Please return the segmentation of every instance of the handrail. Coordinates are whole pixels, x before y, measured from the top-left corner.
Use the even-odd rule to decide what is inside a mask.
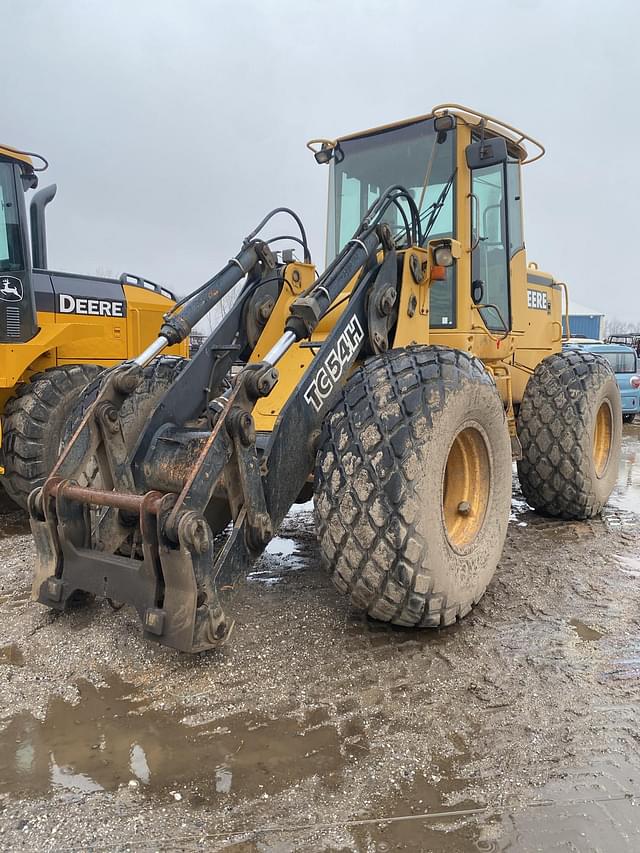
[[[9,155],[13,154],[17,155],[30,165],[34,172],[41,172],[46,170],[49,164],[45,157],[35,152],[25,151],[6,144],[0,143],[0,149],[6,151]],[[43,165],[37,169],[30,158],[34,158],[34,157],[40,160]]]
[[[565,300],[565,308],[564,315],[566,326],[566,334],[561,336],[561,339],[566,341],[570,340],[571,336],[570,332],[569,315],[569,300],[568,287],[565,282],[553,282],[558,286],[564,288]]]
[[[507,138],[513,143],[519,146],[526,156],[520,163],[525,164],[534,162],[542,157],[545,152],[545,148],[538,140],[521,130],[501,120],[460,104],[452,103],[445,103],[432,108],[431,112],[426,114],[409,118],[341,136],[336,139],[315,138],[309,141],[306,146],[316,155],[322,147],[333,149],[340,142],[382,132],[432,118],[438,113],[452,112],[470,126],[478,127],[483,121],[493,125],[493,131],[508,134]],[[525,141],[535,145],[539,152],[534,157],[529,157],[527,149],[521,145]],[[467,118],[477,118],[476,122],[470,122]]]
[[[522,165],[531,163],[541,158],[545,153],[546,149],[540,142],[528,134],[517,128],[501,120],[460,104],[453,103],[436,105],[431,111],[434,116],[439,112],[447,113],[452,112],[464,120],[464,115],[459,115],[462,113],[479,119],[473,126],[479,126],[483,120],[492,124],[498,129],[504,131],[508,131],[519,138],[511,138],[511,141],[518,145],[527,140],[539,149],[539,153],[532,157],[528,157],[528,150],[524,149],[526,155],[525,159],[521,161]]]

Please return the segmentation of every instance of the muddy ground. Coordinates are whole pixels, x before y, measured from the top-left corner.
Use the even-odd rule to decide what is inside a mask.
[[[640,849],[640,539],[640,425],[626,427],[619,484],[602,518],[586,523],[559,523],[533,515],[515,491],[508,541],[497,573],[483,601],[460,625],[437,632],[390,630],[352,613],[319,569],[310,505],[288,517],[279,535],[236,597],[236,631],[226,648],[192,659],[142,641],[134,613],[102,603],[59,616],[28,600],[34,551],[23,514],[14,511],[0,518],[0,848],[6,850],[83,850],[371,851],[636,851]]]

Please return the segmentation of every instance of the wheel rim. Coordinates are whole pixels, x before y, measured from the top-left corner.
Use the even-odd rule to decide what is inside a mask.
[[[605,400],[601,405],[597,413],[594,433],[593,450],[593,458],[596,475],[600,479],[604,473],[610,456],[612,442],[613,426],[613,419],[611,409],[609,403]]]
[[[448,539],[453,548],[459,551],[468,547],[476,538],[483,524],[489,499],[491,466],[486,440],[479,430],[473,427],[467,427],[460,431],[455,437],[450,448],[445,468],[443,487],[443,518]]]

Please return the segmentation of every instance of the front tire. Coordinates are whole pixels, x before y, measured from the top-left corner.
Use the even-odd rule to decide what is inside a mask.
[[[187,359],[175,356],[163,356],[154,360],[144,368],[142,380],[136,389],[126,397],[119,412],[119,419],[125,444],[132,451],[147,422],[154,412],[159,402],[188,363]],[[66,421],[62,436],[64,444],[70,440],[90,406],[94,403],[102,387],[104,377],[98,377],[86,387],[76,401],[74,406]],[[80,485],[95,487],[103,485],[95,479],[98,468],[95,459],[85,459],[88,474],[79,475]]]
[[[102,372],[103,368],[95,365],[82,364],[56,367],[34,375],[29,382],[19,386],[15,395],[7,402],[3,416],[3,450],[5,473],[2,481],[6,492],[15,503],[26,509],[28,496],[33,489],[43,484],[58,458],[60,442],[69,413],[85,386]]]
[[[467,613],[483,594],[494,573],[506,535],[511,499],[511,450],[503,405],[492,379],[480,361],[462,352],[442,347],[417,346],[404,350],[394,350],[369,360],[351,376],[338,403],[326,420],[315,472],[315,512],[323,562],[340,592],[350,595],[353,604],[374,618],[406,626],[446,626]]]
[[[614,486],[618,475],[622,428],[620,393],[611,367],[605,360],[590,352],[571,351],[547,357],[539,363],[527,384],[517,419],[517,430],[524,457],[518,462],[518,474],[523,494],[528,504],[541,514],[572,520],[589,519],[600,513]]]

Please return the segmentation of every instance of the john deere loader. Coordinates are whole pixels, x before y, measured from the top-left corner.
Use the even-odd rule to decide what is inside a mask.
[[[28,495],[37,486],[41,486],[57,458],[63,425],[79,393],[103,369],[133,356],[154,338],[163,314],[176,302],[170,292],[138,277],[123,275],[117,281],[48,270],[44,207],[56,196],[55,184],[35,192],[30,205],[30,241],[24,195],[38,185],[38,173],[48,166],[43,158],[0,145],[0,410],[2,426],[1,460],[2,484],[12,500],[25,508]],[[181,343],[174,352],[186,355],[186,343]]]
[[[460,105],[441,105],[426,115],[340,138],[310,142],[316,160],[330,169],[327,266],[320,275],[312,264],[302,223],[291,209],[275,208],[247,235],[226,266],[165,317],[156,340],[140,354],[99,378],[82,394],[60,458],[46,482],[29,496],[29,510],[38,553],[33,591],[39,601],[58,610],[87,593],[134,605],[147,638],[192,653],[224,643],[234,623],[228,608],[234,587],[259,557],[293,503],[313,495],[321,559],[338,589],[369,616],[403,626],[446,626],[463,617],[482,596],[497,567],[508,526],[514,458],[525,500],[540,513],[566,519],[587,519],[600,512],[615,483],[621,439],[620,399],[609,364],[589,353],[561,350],[563,284],[527,260],[523,232],[521,170],[545,152],[533,138],[501,121]],[[190,363],[165,359],[161,352],[184,341],[195,323],[232,289],[236,301]],[[301,261],[266,231],[276,217],[290,216],[296,230],[287,239],[300,246]]]

